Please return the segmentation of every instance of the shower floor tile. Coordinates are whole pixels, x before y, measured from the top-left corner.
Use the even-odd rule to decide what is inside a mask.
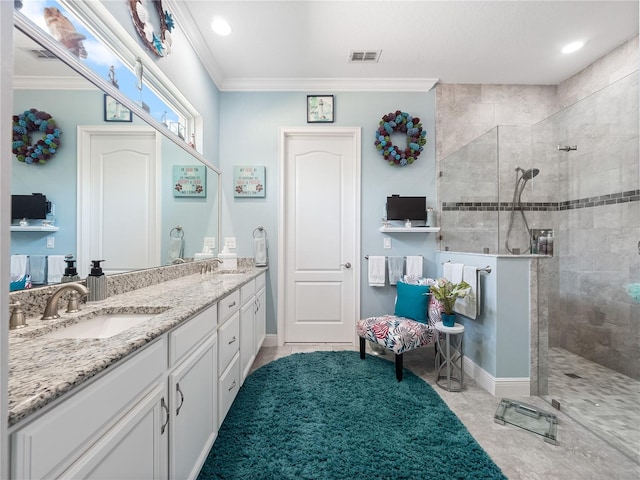
[[[560,348],[549,348],[549,395],[542,397],[549,401],[556,399],[561,405],[561,411],[593,431],[604,440],[640,463],[640,381],[635,380]],[[576,375],[581,378],[573,378],[572,375]]]

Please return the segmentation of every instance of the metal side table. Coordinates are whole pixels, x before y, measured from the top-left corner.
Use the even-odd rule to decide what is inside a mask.
[[[464,384],[464,370],[463,365],[464,359],[463,342],[464,326],[458,323],[451,327],[444,326],[442,322],[436,322],[435,327],[438,332],[436,336],[437,352],[435,360],[436,378],[436,384],[447,391],[455,392],[462,391]],[[440,338],[440,334],[444,334],[444,343]]]

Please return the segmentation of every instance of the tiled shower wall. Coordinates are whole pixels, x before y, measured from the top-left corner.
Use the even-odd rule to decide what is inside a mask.
[[[527,219],[532,228],[554,228],[557,246],[554,258],[540,263],[540,332],[545,341],[548,326],[550,344],[564,347],[635,378],[640,375],[640,311],[624,294],[624,283],[640,279],[640,269],[637,243],[640,238],[640,204],[637,200],[640,174],[638,155],[638,86],[625,85],[625,81],[638,81],[626,77],[638,70],[638,40],[637,36],[557,86],[465,85],[438,85],[436,95],[437,156],[442,174],[439,183],[440,201],[458,202],[460,206],[440,213],[443,240],[440,245],[453,251],[480,252],[489,246],[492,253],[503,253],[509,217],[507,208],[483,207],[482,201],[492,195],[484,188],[484,178],[498,177],[499,202],[511,202],[516,178],[515,167],[538,168],[541,173],[527,185],[522,197],[528,208]],[[466,149],[456,152],[477,137],[481,137],[469,146],[478,153],[477,144],[493,143],[497,151],[482,157]],[[578,145],[578,151],[560,152],[555,146]],[[542,120],[576,103],[576,107],[538,124]],[[613,130],[615,139],[604,140],[603,129]],[[490,230],[496,222],[499,240],[492,240]],[[547,138],[542,144],[537,142],[545,128]],[[483,180],[475,188],[472,184],[471,177]],[[526,242],[526,238],[513,238],[514,243]],[[523,233],[521,225],[513,230]],[[552,310],[547,324],[548,307]]]

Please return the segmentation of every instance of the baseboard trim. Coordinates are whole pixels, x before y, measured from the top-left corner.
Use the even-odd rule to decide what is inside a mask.
[[[265,347],[277,347],[278,345],[278,338],[277,334],[267,334],[263,342],[262,346]]]
[[[530,396],[530,378],[526,377],[509,377],[495,378],[467,357],[465,355],[464,360],[464,365],[465,375],[471,377],[478,385],[496,397],[505,397]]]

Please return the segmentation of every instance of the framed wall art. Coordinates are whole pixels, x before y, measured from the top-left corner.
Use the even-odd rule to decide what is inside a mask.
[[[266,192],[265,187],[265,166],[234,166],[234,173],[233,177],[234,185],[234,197],[251,197],[258,198],[265,197]]]
[[[104,94],[104,121],[111,122],[132,122],[132,113],[129,109],[118,102],[112,97],[108,94]]]
[[[205,165],[173,165],[173,197],[206,197],[206,176],[207,174]]]
[[[307,123],[332,123],[334,120],[334,95],[323,95],[319,96],[307,95]]]

